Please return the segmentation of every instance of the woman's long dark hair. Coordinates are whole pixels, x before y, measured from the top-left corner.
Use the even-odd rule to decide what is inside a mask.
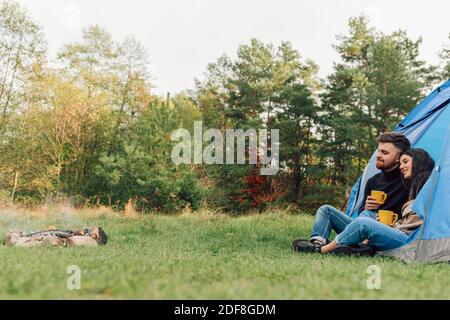
[[[412,157],[412,179],[409,183],[404,180],[405,185],[409,188],[409,199],[415,199],[425,183],[428,179],[435,165],[434,161],[428,153],[424,149],[418,148],[413,148],[401,154],[402,155],[407,155]]]
[[[431,171],[425,171],[416,176],[413,180],[411,186],[409,194],[409,200],[416,199],[418,195],[422,188],[428,180],[431,174]]]

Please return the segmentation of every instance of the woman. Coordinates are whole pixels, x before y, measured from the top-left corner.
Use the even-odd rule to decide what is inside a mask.
[[[400,168],[405,184],[409,189],[409,200],[403,205],[401,219],[392,227],[367,217],[358,217],[347,226],[344,231],[337,235],[332,242],[319,248],[321,253],[330,253],[328,252],[348,254],[354,253],[354,251],[350,246],[360,243],[367,238],[369,247],[380,250],[387,250],[399,247],[406,243],[410,233],[419,227],[423,223],[417,214],[412,211],[412,207],[414,200],[428,179],[434,167],[434,162],[430,156],[425,150],[417,148],[404,153],[400,156]]]

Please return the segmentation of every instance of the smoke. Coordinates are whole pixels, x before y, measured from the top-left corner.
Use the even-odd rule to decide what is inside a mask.
[[[0,237],[3,238],[6,233],[10,231],[26,232],[27,233],[43,230],[52,227],[59,229],[79,229],[83,228],[83,222],[80,216],[76,212],[76,210],[70,207],[60,206],[44,207],[32,210],[11,206],[13,207],[5,208],[0,210]]]

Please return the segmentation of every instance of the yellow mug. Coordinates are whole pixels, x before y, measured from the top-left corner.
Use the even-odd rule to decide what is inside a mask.
[[[382,191],[374,190],[371,191],[371,196],[375,198],[380,205],[384,204],[387,199],[387,194]]]
[[[379,210],[378,213],[378,217],[380,222],[387,225],[392,226],[393,226],[398,219],[398,214],[397,214],[392,211],[386,210]]]

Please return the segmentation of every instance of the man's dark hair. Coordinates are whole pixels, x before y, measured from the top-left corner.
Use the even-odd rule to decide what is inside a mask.
[[[387,133],[383,133],[377,138],[377,143],[391,143],[398,149],[403,153],[410,149],[411,145],[409,140],[402,134],[394,132],[385,132]]]

